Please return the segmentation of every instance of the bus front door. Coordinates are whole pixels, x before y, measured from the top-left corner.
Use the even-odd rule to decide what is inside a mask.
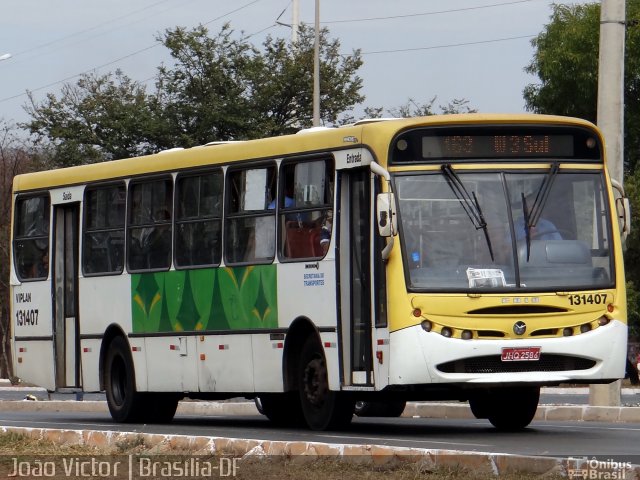
[[[53,276],[52,274],[54,306],[54,341],[56,389],[80,387],[80,365],[78,307],[78,294],[77,290],[78,276],[79,224],[79,203],[55,206],[54,215]]]
[[[339,193],[340,210],[339,227],[339,264],[341,325],[340,330],[342,361],[342,382],[344,386],[364,387],[373,386],[371,335],[372,326],[371,291],[371,262],[370,258],[371,230],[371,174],[368,168],[345,170],[340,172]]]

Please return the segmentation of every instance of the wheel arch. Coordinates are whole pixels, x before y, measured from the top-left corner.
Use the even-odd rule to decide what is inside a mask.
[[[296,390],[298,387],[298,379],[296,373],[302,348],[307,338],[314,336],[319,345],[322,345],[319,331],[315,324],[307,317],[298,317],[293,321],[286,334],[283,356],[283,369],[284,391]]]
[[[101,390],[104,390],[106,385],[105,378],[105,361],[109,345],[110,345],[114,338],[121,336],[129,344],[127,336],[119,325],[115,324],[111,324],[106,330],[104,334],[100,349],[99,364],[99,372],[100,386]]]

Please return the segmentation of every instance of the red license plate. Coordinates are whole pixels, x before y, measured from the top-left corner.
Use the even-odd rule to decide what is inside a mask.
[[[540,347],[520,347],[516,348],[508,347],[502,349],[501,359],[503,362],[512,361],[538,361],[540,358]]]

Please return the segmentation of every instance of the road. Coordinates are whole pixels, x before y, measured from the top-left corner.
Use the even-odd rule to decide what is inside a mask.
[[[0,425],[9,426],[66,429],[131,431],[142,433],[157,433],[193,435],[270,440],[380,445],[514,454],[559,457],[583,457],[614,458],[639,464],[640,424],[592,422],[563,422],[535,421],[525,431],[514,433],[497,432],[486,420],[455,420],[411,418],[377,419],[355,418],[350,430],[338,432],[316,432],[300,429],[288,429],[275,427],[261,415],[213,417],[199,417],[179,414],[170,425],[114,424],[108,414],[68,412],[0,412]]]

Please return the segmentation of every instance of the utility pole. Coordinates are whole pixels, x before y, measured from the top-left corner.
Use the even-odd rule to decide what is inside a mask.
[[[315,31],[314,54],[313,88],[313,126],[315,127],[320,126],[320,64],[319,60],[320,42],[320,29],[319,25],[320,9],[320,0],[315,0]]]
[[[624,117],[624,62],[625,40],[625,0],[601,0],[598,86],[597,123],[604,135],[607,152],[609,173],[612,179],[623,185]],[[611,406],[620,406],[621,381],[617,381],[608,385],[591,385],[590,389],[589,400],[590,405]]]
[[[297,44],[298,38],[298,34],[300,22],[299,11],[299,0],[292,0],[292,35],[291,40],[293,45]]]

